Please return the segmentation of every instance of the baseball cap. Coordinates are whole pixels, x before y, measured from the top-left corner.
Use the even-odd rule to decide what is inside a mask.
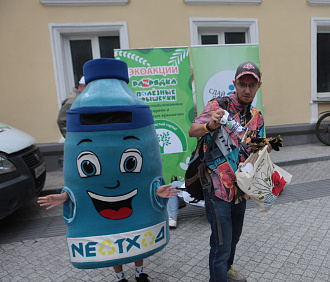
[[[257,65],[251,61],[247,61],[245,62],[244,62],[238,66],[235,76],[236,81],[237,80],[241,77],[248,74],[253,75],[260,83],[261,78],[261,74],[259,69]]]
[[[82,76],[79,82],[79,84],[85,84],[85,80],[84,76]]]

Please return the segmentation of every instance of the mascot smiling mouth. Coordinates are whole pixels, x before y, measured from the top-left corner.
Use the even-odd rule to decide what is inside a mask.
[[[118,196],[104,196],[100,195],[87,191],[89,195],[93,202],[95,208],[99,214],[106,218],[111,219],[121,219],[129,217],[133,213],[132,206],[132,201],[133,197],[137,194],[137,189],[134,190],[126,194]]]

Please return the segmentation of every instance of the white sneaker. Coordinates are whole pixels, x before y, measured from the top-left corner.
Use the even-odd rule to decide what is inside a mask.
[[[177,226],[177,220],[173,219],[174,218],[169,218],[169,227],[172,228],[176,228]]]

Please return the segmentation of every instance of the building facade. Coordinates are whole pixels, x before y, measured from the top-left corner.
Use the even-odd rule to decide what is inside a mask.
[[[0,56],[1,106],[0,121],[21,129],[34,136],[41,145],[57,144],[61,136],[57,126],[56,120],[60,104],[80,79],[83,63],[89,59],[113,56],[113,49],[118,49],[186,46],[206,44],[259,44],[264,112],[267,130],[271,134],[288,134],[299,135],[310,132],[311,138],[301,138],[302,142],[316,142],[312,132],[320,112],[330,109],[330,55],[330,0],[299,0],[293,1],[275,0],[124,0],[2,0],[0,4],[0,31],[1,35]]]

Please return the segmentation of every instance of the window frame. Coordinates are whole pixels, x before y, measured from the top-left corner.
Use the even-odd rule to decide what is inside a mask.
[[[201,39],[200,35],[208,30],[212,32],[217,29],[223,32],[228,31],[238,31],[245,30],[246,34],[246,44],[259,44],[258,23],[258,19],[254,18],[246,19],[248,18],[201,18],[189,17],[190,27],[190,37],[192,46],[197,45],[201,45]],[[202,32],[199,31],[202,30]]]
[[[318,94],[317,89],[317,37],[318,31],[326,31],[330,33],[330,18],[322,18],[312,17],[311,20],[311,123],[316,123],[318,118],[318,103],[323,102],[330,101],[330,92],[323,93]]]
[[[114,23],[92,23],[84,24],[86,23],[64,24],[49,24],[54,68],[55,76],[55,82],[57,91],[58,105],[60,109],[62,102],[72,90],[73,74],[69,65],[68,64],[71,60],[70,53],[66,50],[70,50],[69,45],[69,40],[73,38],[75,39],[82,38],[92,38],[93,36],[112,35],[119,35],[120,44],[120,48],[125,49],[129,49],[128,31],[126,22],[118,22]]]

